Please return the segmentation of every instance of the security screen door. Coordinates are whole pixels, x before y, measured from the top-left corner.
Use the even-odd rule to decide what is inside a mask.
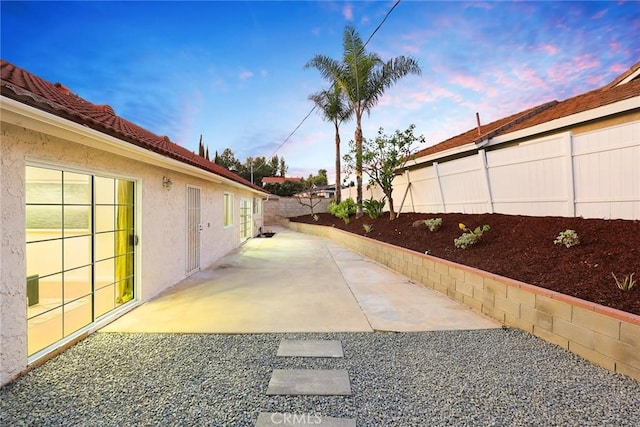
[[[187,261],[186,270],[187,274],[200,270],[200,247],[201,219],[200,188],[191,186],[187,186]]]

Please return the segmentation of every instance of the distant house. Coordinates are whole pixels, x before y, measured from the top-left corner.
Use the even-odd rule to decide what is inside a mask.
[[[302,182],[302,178],[296,177],[264,177],[263,176],[262,181],[263,186],[267,185],[268,184],[282,184],[286,182],[293,182],[298,183]]]
[[[305,190],[294,195],[296,197],[309,197],[311,192],[315,198],[324,198],[329,199],[335,197],[336,186],[333,184],[331,185],[315,186],[310,190]],[[342,188],[346,188],[344,185]]]
[[[394,182],[394,199],[404,211],[427,212],[498,213],[547,216],[577,216],[596,218],[640,219],[640,61],[606,86],[562,101],[552,101],[487,124],[478,123],[477,127],[420,151],[399,173]],[[378,188],[373,195],[382,198]]]
[[[2,296],[0,317],[1,359],[0,383],[4,384],[57,349],[97,329],[202,268],[206,267],[257,233],[262,224],[262,198],[268,193],[244,179],[174,143],[167,137],[156,135],[120,117],[108,105],[95,105],[81,98],[61,84],[52,84],[6,61],[1,61],[0,206],[0,226],[2,237],[0,256],[0,292]]]

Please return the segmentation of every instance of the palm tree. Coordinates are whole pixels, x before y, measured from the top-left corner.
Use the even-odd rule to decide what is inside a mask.
[[[335,199],[336,203],[341,203],[341,170],[340,141],[339,126],[343,121],[347,121],[353,116],[353,110],[345,98],[344,95],[337,85],[333,85],[332,89],[326,90],[310,95],[309,99],[313,101],[322,114],[324,119],[333,123],[335,131],[335,149],[336,153],[335,162],[336,175],[335,182]]]
[[[362,215],[362,133],[361,120],[364,112],[370,113],[371,108],[376,105],[386,89],[390,87],[401,78],[409,74],[420,74],[421,70],[416,60],[410,57],[400,56],[384,62],[376,53],[367,53],[362,40],[353,26],[346,26],[343,35],[343,58],[341,62],[323,55],[317,55],[306,64],[304,68],[316,68],[324,78],[337,86],[346,96],[356,118],[356,127],[354,137],[356,148],[356,171],[358,215]]]

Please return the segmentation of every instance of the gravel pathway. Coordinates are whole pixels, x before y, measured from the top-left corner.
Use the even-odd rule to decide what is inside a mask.
[[[640,426],[640,383],[597,367],[568,352],[518,330],[495,329],[491,330],[400,333],[249,334],[241,335],[198,334],[137,334],[97,333],[13,383],[0,389],[0,426],[32,425],[99,426],[157,425],[180,426],[253,426],[260,412],[281,412],[355,418],[359,426],[557,426]],[[272,369],[348,369],[353,394],[349,396],[265,396]],[[276,358],[281,338],[300,339],[340,339],[344,349],[344,359]]]

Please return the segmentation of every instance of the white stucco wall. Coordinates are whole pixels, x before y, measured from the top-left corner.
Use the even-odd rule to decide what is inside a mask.
[[[0,384],[6,383],[27,367],[26,275],[25,260],[25,210],[24,177],[26,164],[45,165],[100,175],[130,179],[136,182],[136,230],[138,237],[136,273],[138,301],[146,301],[186,277],[186,194],[187,184],[201,188],[201,236],[200,267],[205,268],[240,244],[239,203],[241,197],[252,198],[257,195],[250,190],[210,181],[102,150],[3,122],[0,137],[0,208],[1,218],[0,225],[2,244],[0,255],[0,303],[2,310],[0,316],[1,357]],[[233,227],[223,227],[223,192],[229,192],[235,195],[234,223]],[[170,190],[163,188],[162,177],[169,176],[173,183]]]

